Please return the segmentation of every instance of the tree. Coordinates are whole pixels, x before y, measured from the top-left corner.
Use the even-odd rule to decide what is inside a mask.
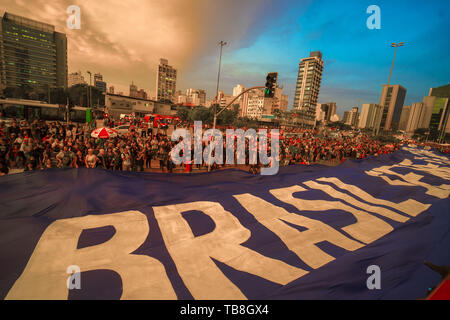
[[[184,121],[188,121],[190,117],[190,112],[191,112],[190,108],[180,106],[177,110],[177,115],[180,119]]]
[[[189,117],[189,121],[192,122],[197,121],[201,121],[204,123],[212,124],[213,120],[213,113],[214,111],[210,108],[203,107],[199,106],[201,107],[194,107],[190,113]]]

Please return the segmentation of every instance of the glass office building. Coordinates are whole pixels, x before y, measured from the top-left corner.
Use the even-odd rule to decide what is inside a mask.
[[[55,27],[51,25],[8,13],[6,12],[1,19],[0,30],[0,63],[1,89],[9,87],[25,87],[23,86],[51,88],[60,87],[67,88],[67,40],[66,35],[55,31]]]

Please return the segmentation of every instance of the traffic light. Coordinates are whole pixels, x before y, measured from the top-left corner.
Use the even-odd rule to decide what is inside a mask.
[[[274,73],[268,73],[267,78],[266,76],[266,81],[264,93],[264,97],[273,98],[277,84],[277,74],[276,72]]]

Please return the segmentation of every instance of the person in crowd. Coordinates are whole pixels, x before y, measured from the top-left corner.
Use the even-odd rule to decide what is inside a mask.
[[[151,159],[159,160],[160,171],[172,172],[175,166],[170,155],[172,149],[177,142],[173,142],[164,130],[160,130],[153,134],[147,123],[142,120],[134,119],[133,124],[136,129],[132,130],[126,135],[105,139],[95,139],[90,136],[91,129],[88,122],[84,125],[33,120],[30,123],[13,119],[7,126],[2,118],[0,122],[0,174],[9,173],[10,169],[46,169],[54,167],[65,168],[69,167],[78,168],[84,167],[93,168],[98,165],[105,169],[142,171],[151,169]],[[376,156],[392,152],[399,149],[400,144],[393,144],[389,146],[364,134],[349,135],[343,130],[338,137],[332,138],[325,135],[319,135],[315,129],[292,128],[282,130],[280,141],[280,165],[284,165],[322,163],[337,164],[347,159],[365,159],[371,156]],[[246,140],[245,155],[245,164],[249,166],[249,158],[256,147],[249,151],[249,144]],[[247,167],[251,173],[258,173],[260,163]],[[190,172],[193,164],[182,164],[183,171]],[[113,127],[119,124],[112,119],[108,119],[108,126]],[[207,164],[197,164],[197,169],[205,169]],[[215,170],[219,167],[215,163],[210,169]],[[448,153],[448,147],[441,150],[442,153]],[[209,142],[203,141],[203,149]],[[137,128],[148,128],[141,131]],[[270,137],[266,146],[270,145]],[[185,127],[190,128],[188,123]]]
[[[89,150],[88,148],[88,153],[85,158],[85,162],[86,168],[95,168],[98,160],[97,156],[93,153],[93,149],[91,147]]]
[[[74,155],[72,151],[71,152],[67,146],[64,146],[62,150],[56,155],[56,159],[58,160],[58,168],[63,168],[72,167],[73,165],[74,159]]]

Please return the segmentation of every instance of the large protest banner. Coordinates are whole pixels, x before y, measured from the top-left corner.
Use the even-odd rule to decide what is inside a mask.
[[[98,169],[55,169],[0,177],[0,298],[5,299],[414,299],[424,297],[429,287],[439,283],[440,276],[422,264],[426,260],[438,265],[450,265],[450,217],[449,194],[450,162],[448,157],[409,145],[396,153],[360,160],[348,160],[338,167],[327,167],[318,165],[281,167],[277,176],[260,176],[233,169],[193,175],[115,172]]]

